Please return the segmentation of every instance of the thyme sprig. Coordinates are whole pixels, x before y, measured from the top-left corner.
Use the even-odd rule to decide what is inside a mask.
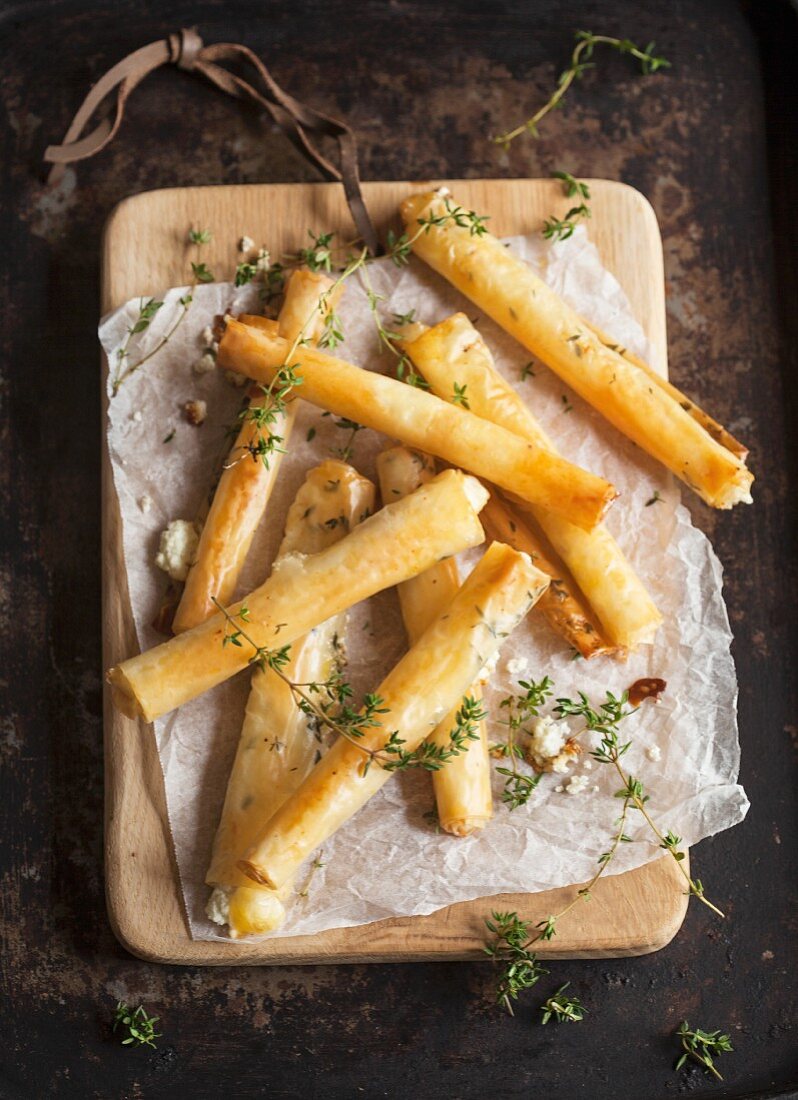
[[[514,1015],[512,1002],[518,1000],[520,994],[535,985],[548,970],[540,964],[536,953],[529,949],[540,937],[530,935],[531,922],[521,920],[516,912],[495,912],[485,922],[487,928],[496,938],[484,945],[483,952],[503,967],[496,988],[496,1000],[510,1015]]]
[[[676,1034],[680,1041],[683,1052],[678,1059],[675,1065],[675,1071],[681,1069],[688,1059],[693,1059],[718,1080],[724,1080],[714,1064],[714,1059],[720,1055],[734,1050],[728,1034],[723,1034],[719,1030],[707,1032],[697,1028],[692,1030],[686,1020],[681,1022]]]
[[[553,1018],[557,1023],[578,1022],[584,1018],[586,1010],[579,999],[565,995],[565,991],[571,983],[567,982],[557,989],[555,993],[548,998],[541,1007],[541,1023],[545,1025]]]
[[[471,236],[481,237],[487,233],[488,216],[481,216],[454,203],[449,197],[444,197],[444,212],[439,214],[431,212],[425,217],[417,218],[418,229],[411,235],[406,231],[397,236],[391,230],[388,235],[388,256],[396,266],[401,267],[408,263],[412,250],[412,245],[424,234],[428,234],[433,227],[440,227],[450,222],[461,228],[468,228]]]
[[[249,455],[256,461],[260,460],[268,468],[275,454],[284,452],[283,437],[274,432],[273,427],[286,411],[286,404],[293,391],[302,384],[301,366],[293,361],[299,350],[307,341],[307,333],[321,311],[324,321],[320,342],[326,340],[325,346],[332,346],[343,339],[341,322],[332,305],[336,289],[367,262],[368,251],[364,248],[358,255],[351,256],[332,284],[319,298],[318,304],[313,308],[294,338],[281,365],[267,387],[261,387],[263,397],[251,402],[239,415],[240,423],[252,423],[254,430],[249,440],[238,449],[240,453],[225,464],[227,469]],[[351,457],[351,446],[346,457]]]
[[[685,880],[689,896],[695,897],[719,916],[724,918],[724,913],[706,897],[701,879],[692,879],[684,864],[686,854],[680,849],[681,838],[670,830],[662,832],[646,809],[649,797],[641,780],[625,770],[621,762],[632,742],[621,743],[618,727],[623,720],[635,712],[637,708],[627,708],[628,691],[617,698],[609,691],[598,710],[594,709],[583,692],[578,692],[578,702],[566,697],[558,698],[555,713],[558,717],[577,716],[584,718],[584,730],[598,734],[600,739],[598,747],[591,751],[591,756],[600,763],[613,766],[624,786],[614,794],[616,798],[624,798],[624,803],[640,813],[659,842],[659,847],[671,855]]]
[[[453,394],[450,400],[453,404],[458,405],[466,410],[470,409],[469,399],[467,395],[467,384],[459,385],[455,380],[453,383]]]
[[[128,329],[124,344],[117,350],[115,374],[112,383],[112,396],[116,395],[122,384],[160,351],[170,340],[184,320],[193,299],[193,293],[180,296],[179,303],[181,309],[176,321],[153,348],[133,363],[130,359],[132,341],[134,337],[147,330],[157,313],[165,302],[153,299],[140,299],[138,317]]]
[[[487,928],[496,938],[484,946],[485,953],[503,966],[496,987],[496,1000],[513,1016],[511,1001],[518,999],[519,993],[535,984],[547,970],[540,964],[534,948],[535,944],[553,939],[556,934],[559,922],[580,902],[590,900],[593,889],[608,867],[621,844],[631,841],[624,831],[631,802],[625,799],[609,848],[599,857],[597,870],[586,885],[578,889],[575,895],[558,913],[549,915],[534,926],[537,932],[531,933],[532,922],[520,920],[517,913],[491,913],[492,919],[484,921]]]
[[[628,691],[616,696],[608,690],[604,702],[595,708],[584,692],[577,692],[577,698],[558,697],[553,712],[559,718],[580,717],[584,724],[579,733],[591,732],[600,739],[591,753],[596,762],[614,767],[624,785],[613,796],[621,801],[621,812],[609,846],[598,858],[598,867],[592,877],[559,913],[549,915],[534,926],[536,931],[531,933],[531,922],[521,920],[516,913],[493,913],[486,926],[496,939],[484,947],[487,954],[504,965],[496,987],[497,1001],[512,1013],[511,1001],[523,990],[536,982],[542,972],[534,950],[535,944],[550,940],[556,935],[559,922],[581,901],[590,899],[593,889],[615,857],[621,845],[633,841],[626,831],[630,815],[638,811],[659,841],[659,846],[672,856],[686,881],[689,895],[697,898],[721,917],[724,913],[705,897],[702,882],[692,879],[684,866],[685,854],[681,849],[681,838],[670,830],[662,832],[652,819],[646,807],[649,798],[640,779],[626,771],[621,762],[633,742],[620,740],[619,725],[638,709],[628,706]],[[537,716],[553,692],[553,682],[545,676],[542,681],[518,681],[524,692],[504,698],[500,706],[506,713],[502,723],[508,728],[508,739],[499,751],[512,762],[512,768],[497,768],[498,772],[507,777],[502,799],[512,809],[526,802],[540,777],[528,777],[518,771],[516,760],[522,753],[515,740],[517,732],[532,733],[524,725]]]
[[[139,313],[133,324],[129,327],[125,341],[117,351],[115,370],[112,386],[112,396],[116,395],[123,383],[166,346],[184,321],[193,300],[193,293],[198,282],[213,282],[213,276],[204,264],[192,261],[191,266],[194,280],[188,293],[180,297],[179,304],[181,308],[177,318],[171,327],[151,350],[134,362],[130,362],[131,346],[134,338],[147,330],[164,303],[153,298],[140,300]],[[196,247],[198,259],[201,248],[212,241],[211,231],[207,229],[200,230],[190,229],[188,236],[188,244]]]
[[[308,896],[311,884],[318,870],[325,866],[323,859],[324,850],[321,850],[313,860],[306,880],[302,889],[298,891],[297,896],[304,899]]]
[[[336,428],[343,429],[349,433],[342,446],[332,449],[332,454],[347,463],[352,458],[355,438],[360,431],[364,430],[364,426],[346,417],[341,417],[334,422]]]
[[[221,644],[241,647],[246,643],[253,651],[248,663],[263,670],[270,669],[287,685],[300,709],[321,727],[325,727],[352,743],[364,756],[362,774],[366,774],[374,761],[388,772],[416,767],[433,772],[467,750],[469,742],[479,738],[478,724],[485,716],[478,703],[471,697],[465,697],[455,716],[455,723],[445,744],[423,742],[416,750],[409,752],[402,747],[406,744],[397,731],[392,731],[381,749],[371,749],[360,742],[367,730],[384,725],[382,716],[390,713],[383,698],[374,693],[365,694],[362,708],[356,710],[351,704],[352,688],[336,670],[328,680],[321,682],[300,682],[292,680],[285,670],[290,660],[290,644],[274,649],[258,645],[242,624],[250,622],[250,613],[245,603],[234,616],[215,598],[211,600],[224,617],[226,625]]]
[[[553,110],[557,108],[573,83],[594,65],[591,59],[596,45],[607,45],[621,53],[630,55],[639,61],[644,75],[650,75],[670,65],[667,59],[654,55],[655,43],[651,42],[644,48],[637,47],[628,37],[622,39],[579,30],[575,34],[576,44],[571,54],[570,64],[559,76],[556,89],[544,105],[524,122],[492,139],[506,150],[515,139],[524,134],[529,134],[534,137],[539,137],[539,124]]]
[[[270,464],[276,453],[285,453],[284,436],[278,434],[273,428],[286,412],[288,396],[303,382],[296,366],[283,365],[268,385],[260,387],[262,396],[252,402],[239,413],[239,422],[252,424],[254,430],[248,442],[236,449],[241,453],[224,464],[224,469],[230,468],[248,454],[256,461],[261,461],[266,469],[270,469]]]
[[[448,734],[448,740],[442,745],[430,740],[424,742],[413,752],[407,752],[401,747],[406,743],[394,732],[384,746],[383,753],[395,755],[396,760],[381,763],[384,769],[390,771],[399,770],[411,766],[419,766],[428,771],[437,771],[451,760],[467,751],[470,742],[480,740],[479,724],[487,715],[480,702],[470,696],[465,696],[455,715],[455,724]]]
[[[368,304],[376,330],[379,351],[386,350],[396,358],[395,373],[397,379],[410,385],[429,390],[429,385],[423,377],[416,372],[410,359],[402,345],[404,337],[398,329],[404,325],[413,323],[415,315],[414,309],[406,314],[393,314],[393,323],[397,328],[388,328],[381,318],[380,303],[385,302],[385,296],[376,293],[369,277],[367,268],[363,269],[362,275]]]
[[[520,731],[531,734],[524,726],[530,720],[538,716],[541,709],[553,692],[553,683],[547,675],[540,681],[519,681],[519,686],[524,689],[524,693],[506,697],[499,706],[507,715],[499,721],[508,728],[507,741],[495,747],[494,752],[509,760],[509,767],[496,767],[497,773],[505,777],[501,800],[511,811],[526,805],[541,780],[541,774],[533,775],[520,771],[517,765],[518,760],[523,758],[523,751],[516,742],[516,734]]]
[[[566,197],[577,199],[576,204],[570,208],[562,219],[551,216],[544,221],[542,235],[549,240],[560,241],[569,239],[573,234],[579,221],[591,217],[591,211],[587,203],[590,198],[590,191],[588,185],[578,180],[568,172],[562,171],[553,172],[553,177],[563,181],[563,190]]]
[[[330,247],[334,237],[332,232],[316,234],[311,230],[307,232],[312,242],[311,246],[299,250],[295,258],[300,265],[307,266],[312,272],[332,272],[333,256],[335,249]]]
[[[119,1027],[124,1037],[121,1041],[123,1045],[146,1045],[154,1049],[156,1046],[155,1039],[161,1036],[160,1032],[155,1031],[155,1024],[161,1019],[156,1016],[149,1016],[141,1004],[134,1009],[124,1001],[119,1001],[116,1006],[112,1029],[115,1033]]]

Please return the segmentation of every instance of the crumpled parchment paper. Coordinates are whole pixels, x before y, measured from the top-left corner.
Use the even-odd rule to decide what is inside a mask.
[[[559,695],[583,690],[597,702],[644,676],[662,677],[669,686],[658,704],[647,703],[625,723],[628,768],[645,780],[654,819],[692,844],[742,820],[749,805],[737,778],[736,681],[719,563],[706,537],[693,527],[673,479],[540,365],[522,382],[528,353],[415,258],[401,271],[386,260],[369,267],[384,317],[416,310],[416,319],[431,324],[460,309],[476,321],[504,374],[520,391],[567,458],[610,479],[621,491],[607,523],[643,579],[665,618],[655,642],[621,664],[608,659],[578,661],[534,612],[505,645],[485,697],[493,711],[519,678],[552,676]],[[427,914],[452,903],[505,892],[535,892],[589,879],[617,818],[617,776],[584,753],[571,772],[589,777],[589,786],[579,795],[562,791],[563,776],[546,775],[528,805],[510,814],[497,800],[495,818],[483,832],[461,840],[436,831],[425,816],[433,807],[430,777],[418,772],[399,774],[326,844],[306,897],[296,899],[280,935],[306,934],[395,916]],[[161,530],[174,518],[194,519],[213,484],[216,468],[229,447],[224,431],[236,417],[244,394],[216,371],[198,377],[191,368],[203,351],[202,331],[220,312],[258,311],[258,288],[227,283],[198,286],[189,313],[165,346],[124,383],[109,404],[108,441],[123,520],[124,555],[137,634],[143,650],[163,640],[151,626],[166,586],[166,576],[153,565]],[[204,877],[249,689],[246,672],[155,723],[173,840],[192,937],[221,938],[221,930],[206,919]],[[511,247],[577,310],[620,343],[650,360],[653,354],[623,292],[581,226],[570,240],[550,245],[537,236],[511,239]],[[348,433],[304,401],[277,486],[241,577],[241,595],[264,581],[281,538],[285,513],[307,469],[344,445]],[[349,612],[349,676],[358,691],[373,690],[407,647],[395,595],[387,591]],[[370,369],[393,370],[389,357],[380,355],[362,284],[353,277],[340,308],[347,340],[335,354]],[[186,287],[169,290],[150,328],[135,338],[130,362],[153,349],[174,325]],[[621,846],[607,873],[618,874],[661,855],[651,834],[633,817],[630,830],[635,842]],[[99,332],[111,369],[140,306],[135,299],[102,320]],[[365,429],[354,438],[353,465],[375,480],[374,458],[386,440]],[[201,427],[188,425],[181,412],[185,400],[206,399],[209,417]],[[525,673],[509,674],[508,661],[526,660]],[[662,500],[646,506],[657,490]],[[498,740],[501,726],[488,730]]]

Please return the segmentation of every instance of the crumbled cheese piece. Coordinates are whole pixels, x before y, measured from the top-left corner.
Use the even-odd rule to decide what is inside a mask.
[[[262,247],[258,252],[255,265],[258,274],[262,274],[267,271],[271,266],[271,260],[269,251]]]
[[[533,719],[533,730],[530,748],[535,754],[547,760],[555,757],[562,751],[570,731],[566,721],[557,721],[549,715]]]
[[[529,663],[528,658],[514,658],[509,661],[507,665],[507,670],[510,675],[525,675],[529,670]]]
[[[565,789],[563,785],[559,783],[554,789],[556,793],[562,793]]]
[[[212,891],[210,896],[206,904],[206,915],[213,922],[219,925],[226,925],[229,921],[229,900],[230,894],[229,890],[223,887],[216,886]]]
[[[569,752],[566,747],[558,756],[551,760],[550,765],[550,770],[555,773],[562,774],[567,772],[569,767],[578,753],[578,749],[573,752]]]
[[[195,374],[200,375],[206,374],[215,369],[216,365],[216,360],[214,354],[210,351],[205,351],[201,357],[193,364],[193,370]]]
[[[477,680],[478,684],[487,684],[496,668],[499,655],[497,651],[493,656],[486,661],[479,673]]]
[[[651,745],[646,751],[647,757],[653,762],[660,761],[662,756],[661,749],[656,745]]]
[[[565,788],[570,795],[580,794],[587,789],[589,782],[588,777],[581,775],[572,775],[568,781]]]
[[[142,422],[143,416],[142,412],[139,410],[135,410],[131,415],[131,420],[137,423]]]
[[[209,348],[215,343],[215,336],[213,328],[209,325],[204,327],[201,334],[201,340],[203,347]]]
[[[203,400],[196,399],[184,403],[184,411],[187,419],[190,424],[197,426],[202,424],[206,418],[207,414],[207,403]]]
[[[141,512],[144,514],[148,513],[151,509],[152,505],[152,498],[146,494],[139,498],[138,502],[138,506]]]
[[[243,235],[239,240],[238,245],[238,250],[243,253],[250,252],[254,247],[254,240],[247,235]]]
[[[245,386],[249,380],[247,376],[227,369],[224,373],[224,380],[231,385],[239,388]]]
[[[161,534],[159,547],[154,563],[175,581],[185,581],[190,567],[194,560],[198,543],[198,535],[193,523],[187,520],[180,519],[171,521]]]
[[[581,752],[579,746],[569,740],[570,730],[566,721],[557,721],[548,715],[533,719],[530,741],[526,751],[527,759],[537,771],[549,771],[561,774],[567,772],[570,765]]]
[[[593,769],[593,763],[590,759],[586,759],[583,763],[583,769],[588,771]]]

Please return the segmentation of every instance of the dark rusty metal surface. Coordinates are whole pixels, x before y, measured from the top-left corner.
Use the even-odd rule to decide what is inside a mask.
[[[787,4],[717,0],[450,3],[244,0],[114,4],[44,2],[0,5],[0,364],[2,371],[3,657],[2,765],[3,1097],[345,1097],[566,1098],[786,1095],[798,1082],[796,1015],[796,626],[794,553],[796,332],[794,24]],[[37,166],[45,143],[59,139],[87,84],[125,53],[191,20],[208,40],[242,41],[262,53],[289,90],[352,123],[360,137],[365,177],[544,175],[557,168],[623,180],[645,192],[657,211],[664,237],[672,377],[751,445],[757,505],[722,515],[687,501],[724,563],[741,687],[742,779],[754,804],[745,824],[698,847],[694,867],[728,915],[722,924],[694,905],[676,942],[656,956],[631,960],[556,963],[545,988],[569,980],[590,1011],[578,1027],[542,1028],[532,1021],[537,995],[511,1020],[492,1007],[487,966],[451,964],[295,969],[185,969],[148,965],[127,955],[112,938],[103,904],[99,585],[99,425],[96,341],[100,231],[106,215],[121,197],[149,188],[184,184],[314,179],[314,172],[260,119],[182,73],[160,72],[136,91],[117,143],[50,195],[40,185]],[[657,42],[674,67],[648,83],[634,76],[626,59],[607,55],[541,134],[502,154],[485,137],[541,103],[568,54],[571,33],[580,26]],[[730,1031],[737,1051],[724,1059],[725,1084],[673,1071],[673,1030],[684,1015],[697,1025]],[[141,1001],[163,1017],[159,1051],[121,1049],[109,1036],[108,1021],[116,998]],[[775,220],[771,226],[768,193],[768,133]]]

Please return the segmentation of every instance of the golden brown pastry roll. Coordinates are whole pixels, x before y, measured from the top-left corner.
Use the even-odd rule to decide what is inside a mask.
[[[606,344],[581,318],[524,263],[491,234],[477,235],[448,216],[457,205],[453,198],[438,191],[413,195],[402,203],[401,211],[414,252],[490,316],[609,420],[614,426],[668,468],[714,507],[729,508],[740,502],[750,502],[753,476],[737,453],[729,450],[691,415],[689,399],[653,382],[648,373]],[[442,219],[438,225],[419,224],[432,217]]]
[[[303,379],[298,391],[305,400],[381,432],[425,453],[430,453],[512,491],[523,498],[561,513],[588,530],[599,521],[617,493],[609,483],[540,447],[427,392],[309,348],[302,348],[290,359]],[[285,363],[290,349],[287,342],[232,320],[227,326],[219,348],[219,364],[267,384]]]
[[[242,607],[248,608],[247,632],[257,646],[270,650],[285,646],[357,602],[423,571],[440,559],[481,543],[485,537],[478,516],[488,494],[476,479],[449,469],[408,497],[382,508],[338,543],[314,555],[291,554],[281,560],[266,582],[227,612],[237,624]],[[151,721],[218,684],[248,666],[253,656],[250,647],[222,644],[232,626],[219,611],[198,626],[112,668],[107,675],[115,705],[126,715]]]

